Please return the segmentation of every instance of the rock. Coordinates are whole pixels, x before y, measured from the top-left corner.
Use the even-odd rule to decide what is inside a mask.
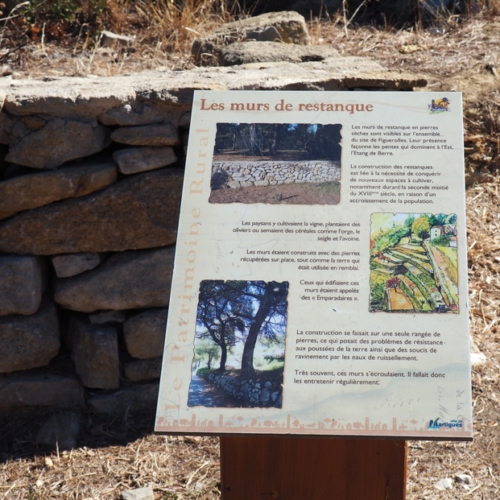
[[[434,486],[435,488],[442,491],[451,489],[453,485],[453,481],[449,478],[439,480],[436,484],[435,482]]]
[[[115,389],[119,387],[119,364],[117,330],[114,326],[93,325],[79,318],[72,318],[69,325],[68,338],[71,353],[77,372],[81,379],[84,386],[89,388],[108,389]]]
[[[123,311],[114,311],[103,311],[95,313],[89,315],[89,319],[92,324],[97,324],[118,323],[123,323],[127,317],[127,313]]]
[[[94,253],[78,253],[76,254],[71,254],[55,256],[51,258],[56,274],[58,278],[65,278],[74,276],[95,268],[100,264],[103,259],[102,254]]]
[[[120,496],[120,500],[155,500],[154,492],[151,487],[140,488],[126,491],[122,492]]]
[[[454,478],[456,483],[460,483],[466,485],[471,485],[472,481],[472,479],[470,475],[466,474],[456,474]]]
[[[97,395],[89,398],[88,402],[91,409],[95,412],[114,415],[123,415],[127,412],[136,412],[149,411],[154,412],[157,403],[159,386],[158,382],[150,384],[145,384],[137,385],[109,394]]]
[[[72,378],[52,375],[17,374],[15,375],[0,375],[0,411],[5,411],[25,407],[36,407],[40,406],[67,409],[71,409],[83,406],[84,402],[84,395],[82,386],[78,381]]]
[[[112,32],[105,30],[101,32],[100,42],[103,47],[107,47],[116,48],[122,46],[129,46],[134,44],[136,39],[136,35],[132,36],[119,35]]]
[[[158,309],[143,312],[128,319],[124,324],[124,337],[126,346],[128,351],[132,357],[142,359],[156,358],[162,356],[166,329],[167,315],[167,309]]]
[[[0,318],[0,373],[8,373],[21,370],[26,370],[47,365],[58,354],[60,347],[60,341],[59,322],[55,306],[51,301],[45,299],[37,313],[30,316],[13,315]]]
[[[179,138],[177,128],[170,123],[147,125],[131,127],[121,127],[112,132],[111,137],[112,141],[133,146],[173,146],[179,144]]]
[[[40,258],[28,256],[4,256],[0,255],[0,316],[13,314],[30,315],[34,314],[39,308],[45,284],[45,262]]]
[[[176,162],[177,158],[172,147],[143,147],[141,148],[132,148],[116,151],[113,155],[113,159],[118,166],[120,172],[126,175],[146,171],[152,170],[167,166]]]
[[[156,379],[159,379],[161,374],[162,357],[151,359],[143,359],[130,362],[125,364],[125,375],[128,380],[132,382],[138,382]]]
[[[188,114],[188,125],[190,113],[186,113],[182,107],[172,106],[167,106],[140,101],[133,101],[114,108],[113,108],[98,116],[98,120],[105,125],[114,126],[129,126],[159,124],[170,121],[175,127],[182,126],[186,119],[185,115]],[[1,124],[1,115],[0,116],[0,126]]]
[[[246,42],[232,44],[226,47],[220,52],[219,63],[222,66],[230,66],[261,62],[277,62],[281,61],[297,63],[316,61],[323,61],[329,58],[340,57],[337,50],[329,46],[296,45],[268,42]]]
[[[71,278],[57,280],[55,287],[55,301],[64,308],[88,313],[104,309],[120,310],[153,307],[163,307],[168,305],[169,300],[174,253],[174,247],[169,247],[151,250],[123,252],[112,256],[98,268],[81,275]]]
[[[487,358],[484,353],[481,352],[475,341],[473,337],[471,335],[470,340],[470,354],[471,366],[478,366],[486,364]]]
[[[68,119],[54,118],[39,130],[29,133],[20,140],[12,144],[6,159],[10,162],[38,169],[53,169],[68,161],[92,155],[101,151],[110,143],[108,131],[104,126],[94,123]]]
[[[117,177],[116,167],[111,161],[105,162],[92,162],[79,166],[68,167],[53,171],[29,174],[16,177],[0,182],[0,219],[8,218],[18,212],[43,206],[63,199],[83,196],[106,187],[116,181]]]
[[[269,29],[273,28],[277,31],[283,42],[289,44],[310,45],[310,39],[304,17],[297,13],[288,11],[289,12],[274,12],[225,24],[208,34],[195,40],[191,50],[195,64],[206,63],[215,63],[218,58],[218,54],[222,48],[233,43],[240,42],[250,39],[256,39],[265,40],[273,36]]]
[[[137,175],[117,182],[104,190],[83,197],[68,200],[22,213],[0,223],[0,251],[7,253],[50,255],[69,253],[118,251],[165,246],[175,242],[178,222],[183,175],[183,171],[175,167]]]
[[[69,412],[51,416],[44,424],[43,424],[38,433],[37,438],[37,443],[59,450],[69,450],[76,447],[78,435],[80,431],[80,427],[78,419],[78,415],[74,412]]]
[[[284,42],[278,30],[273,26],[266,26],[264,27],[260,27],[253,30],[247,34],[246,39],[248,41],[271,42]]]
[[[428,84],[423,77],[398,69],[388,70],[369,58],[355,57],[341,57],[318,62],[311,62],[299,64],[283,63],[241,68],[229,67],[196,68],[188,71],[148,71],[127,76],[101,77],[61,77],[49,82],[31,79],[17,79],[9,81],[0,78],[0,94],[6,94],[4,109],[0,115],[0,122],[10,114],[18,116],[37,115],[47,117],[66,117],[72,120],[78,117],[86,121],[98,118],[103,123],[126,125],[150,123],[149,113],[161,122],[167,120],[178,126],[180,122],[176,121],[190,111],[195,89],[217,90],[282,90],[305,89],[323,90],[368,89],[408,90]],[[131,112],[125,112],[130,106]]]

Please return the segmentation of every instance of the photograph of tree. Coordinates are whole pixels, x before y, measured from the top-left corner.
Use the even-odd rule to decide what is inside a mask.
[[[218,123],[216,134],[212,167],[210,203],[223,203],[318,204],[338,204],[340,200],[341,156],[341,124],[269,123]]]
[[[370,263],[370,311],[425,313],[459,313],[458,284],[456,214],[372,213],[371,218]]]
[[[191,380],[188,398],[188,406],[222,407],[282,407],[282,389],[286,340],[288,282],[202,280],[200,285]]]

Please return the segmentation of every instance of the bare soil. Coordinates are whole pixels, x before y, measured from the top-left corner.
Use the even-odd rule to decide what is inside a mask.
[[[500,498],[500,326],[500,255],[500,180],[497,176],[499,165],[500,97],[498,80],[500,32],[500,20],[491,13],[464,21],[451,18],[438,20],[429,29],[417,28],[401,29],[344,26],[342,15],[328,22],[312,21],[310,27],[313,43],[333,45],[343,55],[355,55],[373,58],[385,66],[413,71],[428,77],[428,91],[456,90],[464,93],[464,137],[466,157],[469,279],[470,326],[474,352],[483,351],[486,362],[474,366],[472,373],[474,424],[474,442],[468,443],[411,441],[408,462],[408,500],[495,500]],[[24,499],[117,499],[123,490],[152,485],[157,499],[220,499],[218,484],[220,480],[218,439],[202,437],[161,437],[152,434],[153,416],[122,416],[116,419],[88,416],[83,423],[78,449],[62,452],[40,449],[35,444],[37,431],[46,416],[39,414],[28,417],[17,416],[0,423],[0,500]],[[150,34],[140,19],[128,31],[122,27],[119,33],[139,35],[132,49],[94,48],[85,37],[49,40],[40,36],[28,41],[4,30],[0,39],[0,74],[15,78],[43,78],[64,75],[96,74],[101,75],[122,74],[149,69],[183,69],[192,67],[187,50],[193,39],[208,26],[182,25],[177,33],[184,43],[174,47]],[[468,474],[473,478],[470,485],[453,484],[452,490],[440,491],[433,485],[442,478],[454,478],[455,474]]]
[[[325,204],[334,205],[339,203],[340,199],[340,183],[336,182],[331,182],[327,183],[312,183],[286,184],[266,186],[254,186],[231,189],[227,188],[212,190],[209,200],[210,203],[235,203],[252,204],[256,203],[273,204],[284,204],[321,205]]]

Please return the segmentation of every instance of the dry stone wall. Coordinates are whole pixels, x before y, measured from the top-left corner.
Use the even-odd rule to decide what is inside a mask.
[[[310,161],[283,162],[279,161],[260,161],[256,162],[244,161],[214,161],[212,168],[212,189],[249,187],[250,186],[264,186],[297,183],[318,183],[340,181],[340,162],[314,160]]]
[[[258,67],[200,68],[184,72],[152,72],[116,78],[56,78],[51,81],[15,80],[0,79],[0,152],[0,416],[26,407],[66,409],[87,408],[95,412],[114,414],[155,408],[168,304],[187,141],[194,89],[231,89],[406,90],[425,85],[425,81],[408,73],[387,71],[374,62],[356,58],[333,58],[315,62],[267,64]],[[270,162],[261,166],[240,165],[237,171],[222,163],[213,167],[227,173],[232,184],[337,180],[338,164],[298,163],[287,170],[279,164]]]

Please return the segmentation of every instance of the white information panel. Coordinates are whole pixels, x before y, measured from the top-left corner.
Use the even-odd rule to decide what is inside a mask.
[[[462,116],[460,93],[352,92],[196,92],[194,101],[155,431],[164,433],[275,434],[359,436],[388,436],[422,439],[472,439]]]

